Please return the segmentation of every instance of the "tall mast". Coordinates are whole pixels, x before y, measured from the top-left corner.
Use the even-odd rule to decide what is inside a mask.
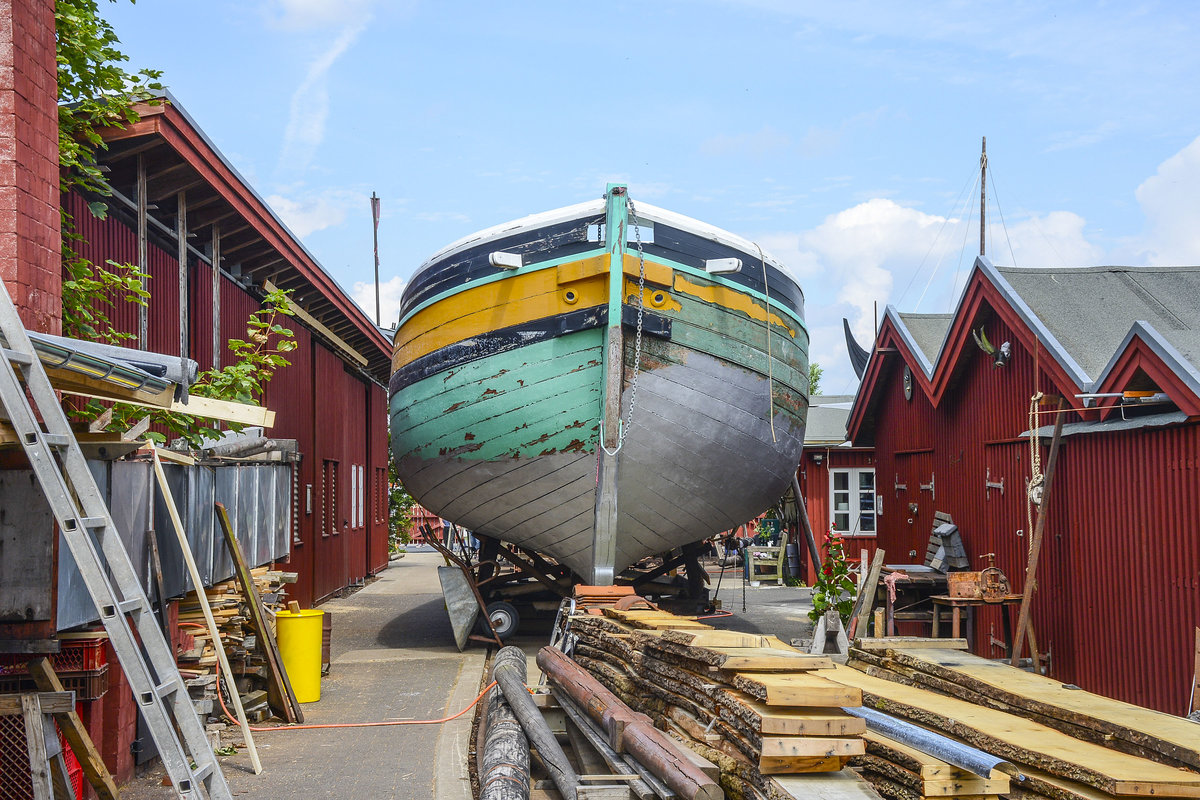
[[[370,200],[373,222],[374,275],[375,279],[376,321],[376,327],[381,327],[380,281],[379,274],[380,263],[378,245],[378,232],[380,216],[380,199],[373,190]]]
[[[980,256],[986,255],[986,180],[987,174],[986,135],[982,140],[982,149],[980,162],[981,180],[980,213]]]

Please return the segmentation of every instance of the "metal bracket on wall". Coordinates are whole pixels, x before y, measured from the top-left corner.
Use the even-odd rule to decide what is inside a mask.
[[[936,500],[935,489],[935,476],[932,472],[929,484],[919,484],[919,489],[922,491],[929,491],[932,499]]]
[[[1003,477],[997,482],[991,481],[990,470],[990,466],[987,470],[985,480],[985,485],[986,499],[990,501],[990,494],[993,489],[998,490],[1002,496],[1004,495],[1005,481]]]
[[[894,485],[894,489],[898,495],[900,491],[907,491],[907,484],[899,482],[898,474],[896,474],[895,479]]]

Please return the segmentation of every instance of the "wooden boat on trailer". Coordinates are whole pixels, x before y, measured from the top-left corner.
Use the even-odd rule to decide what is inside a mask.
[[[625,185],[608,185],[604,198],[520,219],[466,237],[434,255],[414,273],[402,300],[390,385],[391,444],[401,480],[422,506],[484,538],[549,556],[583,582],[607,586],[629,565],[736,527],[773,505],[790,485],[801,454],[808,401],[808,340],[801,288],[783,267],[754,243],[704,223],[630,199]]]

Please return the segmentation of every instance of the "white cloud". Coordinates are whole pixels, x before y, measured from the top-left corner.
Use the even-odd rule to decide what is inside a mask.
[[[365,23],[361,22],[343,29],[331,46],[310,64],[307,74],[292,96],[288,121],[280,154],[279,171],[295,174],[304,171],[312,160],[325,135],[325,126],[329,111],[328,75],[335,62],[353,43],[364,28]]]
[[[350,22],[361,23],[369,16],[373,0],[274,0],[268,6],[268,18],[273,25],[284,30],[303,31],[343,26]]]
[[[380,282],[380,296],[381,322],[384,327],[389,327],[398,323],[399,311],[402,297],[406,282],[403,278],[396,276]],[[357,281],[352,286],[351,295],[355,302],[361,307],[370,319],[375,320],[375,288],[373,283]]]
[[[996,238],[996,228],[989,224],[990,256],[993,263],[1028,267],[1097,265],[1105,261],[1104,249],[1088,241],[1085,235],[1086,222],[1083,217],[1069,211],[1054,211],[1042,216],[1034,215],[1012,226],[1007,241]]]
[[[349,211],[357,206],[366,220],[369,207],[366,196],[355,192],[338,190],[321,193],[303,193],[302,189],[292,190],[293,195],[299,195],[296,199],[280,194],[272,194],[266,198],[267,203],[279,216],[293,233],[302,240],[311,234],[324,229],[341,225],[346,219]]]
[[[1157,172],[1138,187],[1135,195],[1146,217],[1147,225],[1140,244],[1127,248],[1139,263],[1149,265],[1200,265],[1200,226],[1195,221],[1200,217],[1200,193],[1196,190],[1200,182],[1200,138],[1198,138],[1158,166]]]

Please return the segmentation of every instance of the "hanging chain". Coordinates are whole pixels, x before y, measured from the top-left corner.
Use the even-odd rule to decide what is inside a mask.
[[[622,445],[632,424],[633,413],[636,402],[642,347],[644,311],[645,261],[640,225],[633,200],[627,196],[627,205],[630,221],[634,226],[635,238],[639,261],[639,277],[637,299],[637,313],[633,375],[631,381],[630,398],[625,425],[621,429],[618,442],[618,450]],[[623,273],[623,246],[621,268]]]

